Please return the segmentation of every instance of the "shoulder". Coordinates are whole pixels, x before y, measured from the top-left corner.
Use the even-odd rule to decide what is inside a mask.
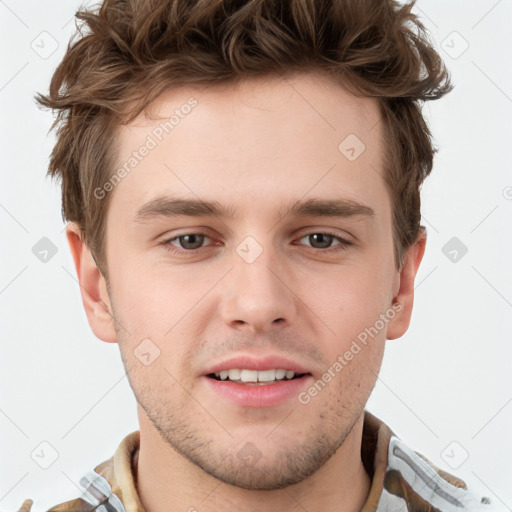
[[[501,509],[486,496],[481,495],[468,487],[463,480],[440,469],[420,453],[413,450],[403,441],[394,435],[392,435],[389,442],[388,451],[388,461],[382,494],[380,498],[378,510],[393,510],[397,507],[406,507],[402,510],[426,511],[431,510],[438,510],[444,512],[461,512],[465,511],[480,512],[496,512]]]
[[[83,489],[80,496],[69,501],[62,502],[46,510],[45,512],[107,512],[126,512],[126,508],[133,510],[141,510],[141,505],[136,496],[136,491],[134,485],[134,480],[132,460],[138,449],[140,441],[139,431],[134,431],[124,437],[118,446],[113,456],[99,464],[93,470],[86,473],[79,481],[79,485]],[[33,512],[33,499],[26,499],[17,512]]]
[[[120,498],[112,491],[112,487],[105,477],[101,475],[94,470],[88,472],[85,476],[81,478],[80,483],[84,490],[81,497],[61,503],[50,508],[46,512],[90,512],[98,510],[107,510],[110,512],[126,512],[125,508]],[[33,500],[26,498],[18,512],[32,512]],[[104,508],[96,508],[101,504]]]

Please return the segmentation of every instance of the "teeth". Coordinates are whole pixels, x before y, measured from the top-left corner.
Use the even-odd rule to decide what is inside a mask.
[[[284,378],[286,374],[286,370],[282,369],[277,369],[279,370],[276,370],[275,376],[277,380],[280,380]]]
[[[285,377],[290,380],[295,376],[295,372],[293,371],[282,369],[272,369],[261,371],[242,369],[231,369],[227,370],[222,370],[214,375],[222,380],[236,381],[247,382],[270,382],[278,380],[283,380]]]
[[[258,378],[258,372],[259,371],[242,369],[240,375],[240,380],[243,382],[257,382]]]
[[[268,370],[264,371],[258,371],[257,374],[257,378],[259,382],[265,382],[274,381],[276,376],[276,371],[274,370]]]
[[[230,369],[228,374],[229,378],[229,380],[240,380],[240,378],[241,370],[237,369]]]

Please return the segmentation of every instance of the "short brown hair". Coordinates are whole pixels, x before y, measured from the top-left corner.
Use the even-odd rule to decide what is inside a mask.
[[[36,102],[59,113],[52,127],[58,126],[56,144],[51,154],[48,175],[62,179],[62,211],[64,220],[76,221],[100,268],[106,276],[104,231],[109,196],[99,200],[94,193],[113,173],[116,143],[116,127],[132,120],[162,93],[174,86],[186,84],[212,84],[230,82],[271,73],[280,74],[315,70],[326,72],[355,95],[379,98],[386,152],[383,156],[384,180],[392,202],[395,267],[401,268],[405,250],[415,242],[420,229],[420,186],[431,171],[435,152],[430,131],[422,114],[420,102],[439,98],[452,89],[449,74],[422,24],[411,10],[416,0],[404,5],[394,0],[139,0],[105,0],[97,10],[76,12],[76,18],[81,22],[52,78],[48,95],[36,94]]]

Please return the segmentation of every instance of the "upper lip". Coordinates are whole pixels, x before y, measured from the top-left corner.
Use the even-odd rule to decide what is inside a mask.
[[[309,370],[302,365],[292,360],[282,356],[276,355],[268,355],[259,357],[252,355],[238,355],[213,364],[205,369],[203,373],[205,375],[214,373],[218,373],[223,370],[238,369],[245,369],[262,371],[272,369],[281,369],[294,371],[297,374],[309,373]]]

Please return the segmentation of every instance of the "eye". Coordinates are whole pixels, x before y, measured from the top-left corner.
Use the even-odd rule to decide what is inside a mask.
[[[180,254],[193,251],[201,247],[205,239],[209,239],[210,237],[204,233],[186,233],[188,234],[179,235],[165,241],[163,243],[167,248],[171,252],[175,252]],[[185,251],[180,251],[174,247],[185,249]],[[172,243],[177,241],[179,245],[177,246]]]
[[[333,233],[329,232],[316,231],[305,235],[298,239],[299,242],[305,239],[309,242],[312,249],[319,253],[331,252],[344,250],[353,243]],[[168,251],[177,254],[189,254],[195,252],[204,247],[203,245],[206,240],[213,240],[205,233],[197,232],[199,233],[185,233],[163,241],[162,244]],[[339,241],[333,246],[334,241]]]
[[[352,245],[352,243],[339,236],[334,233],[328,232],[315,232],[304,235],[299,241],[306,239],[312,244],[311,247],[319,252],[326,252],[332,250],[345,250],[347,246]],[[332,249],[332,242],[336,240],[341,243],[336,244]]]

